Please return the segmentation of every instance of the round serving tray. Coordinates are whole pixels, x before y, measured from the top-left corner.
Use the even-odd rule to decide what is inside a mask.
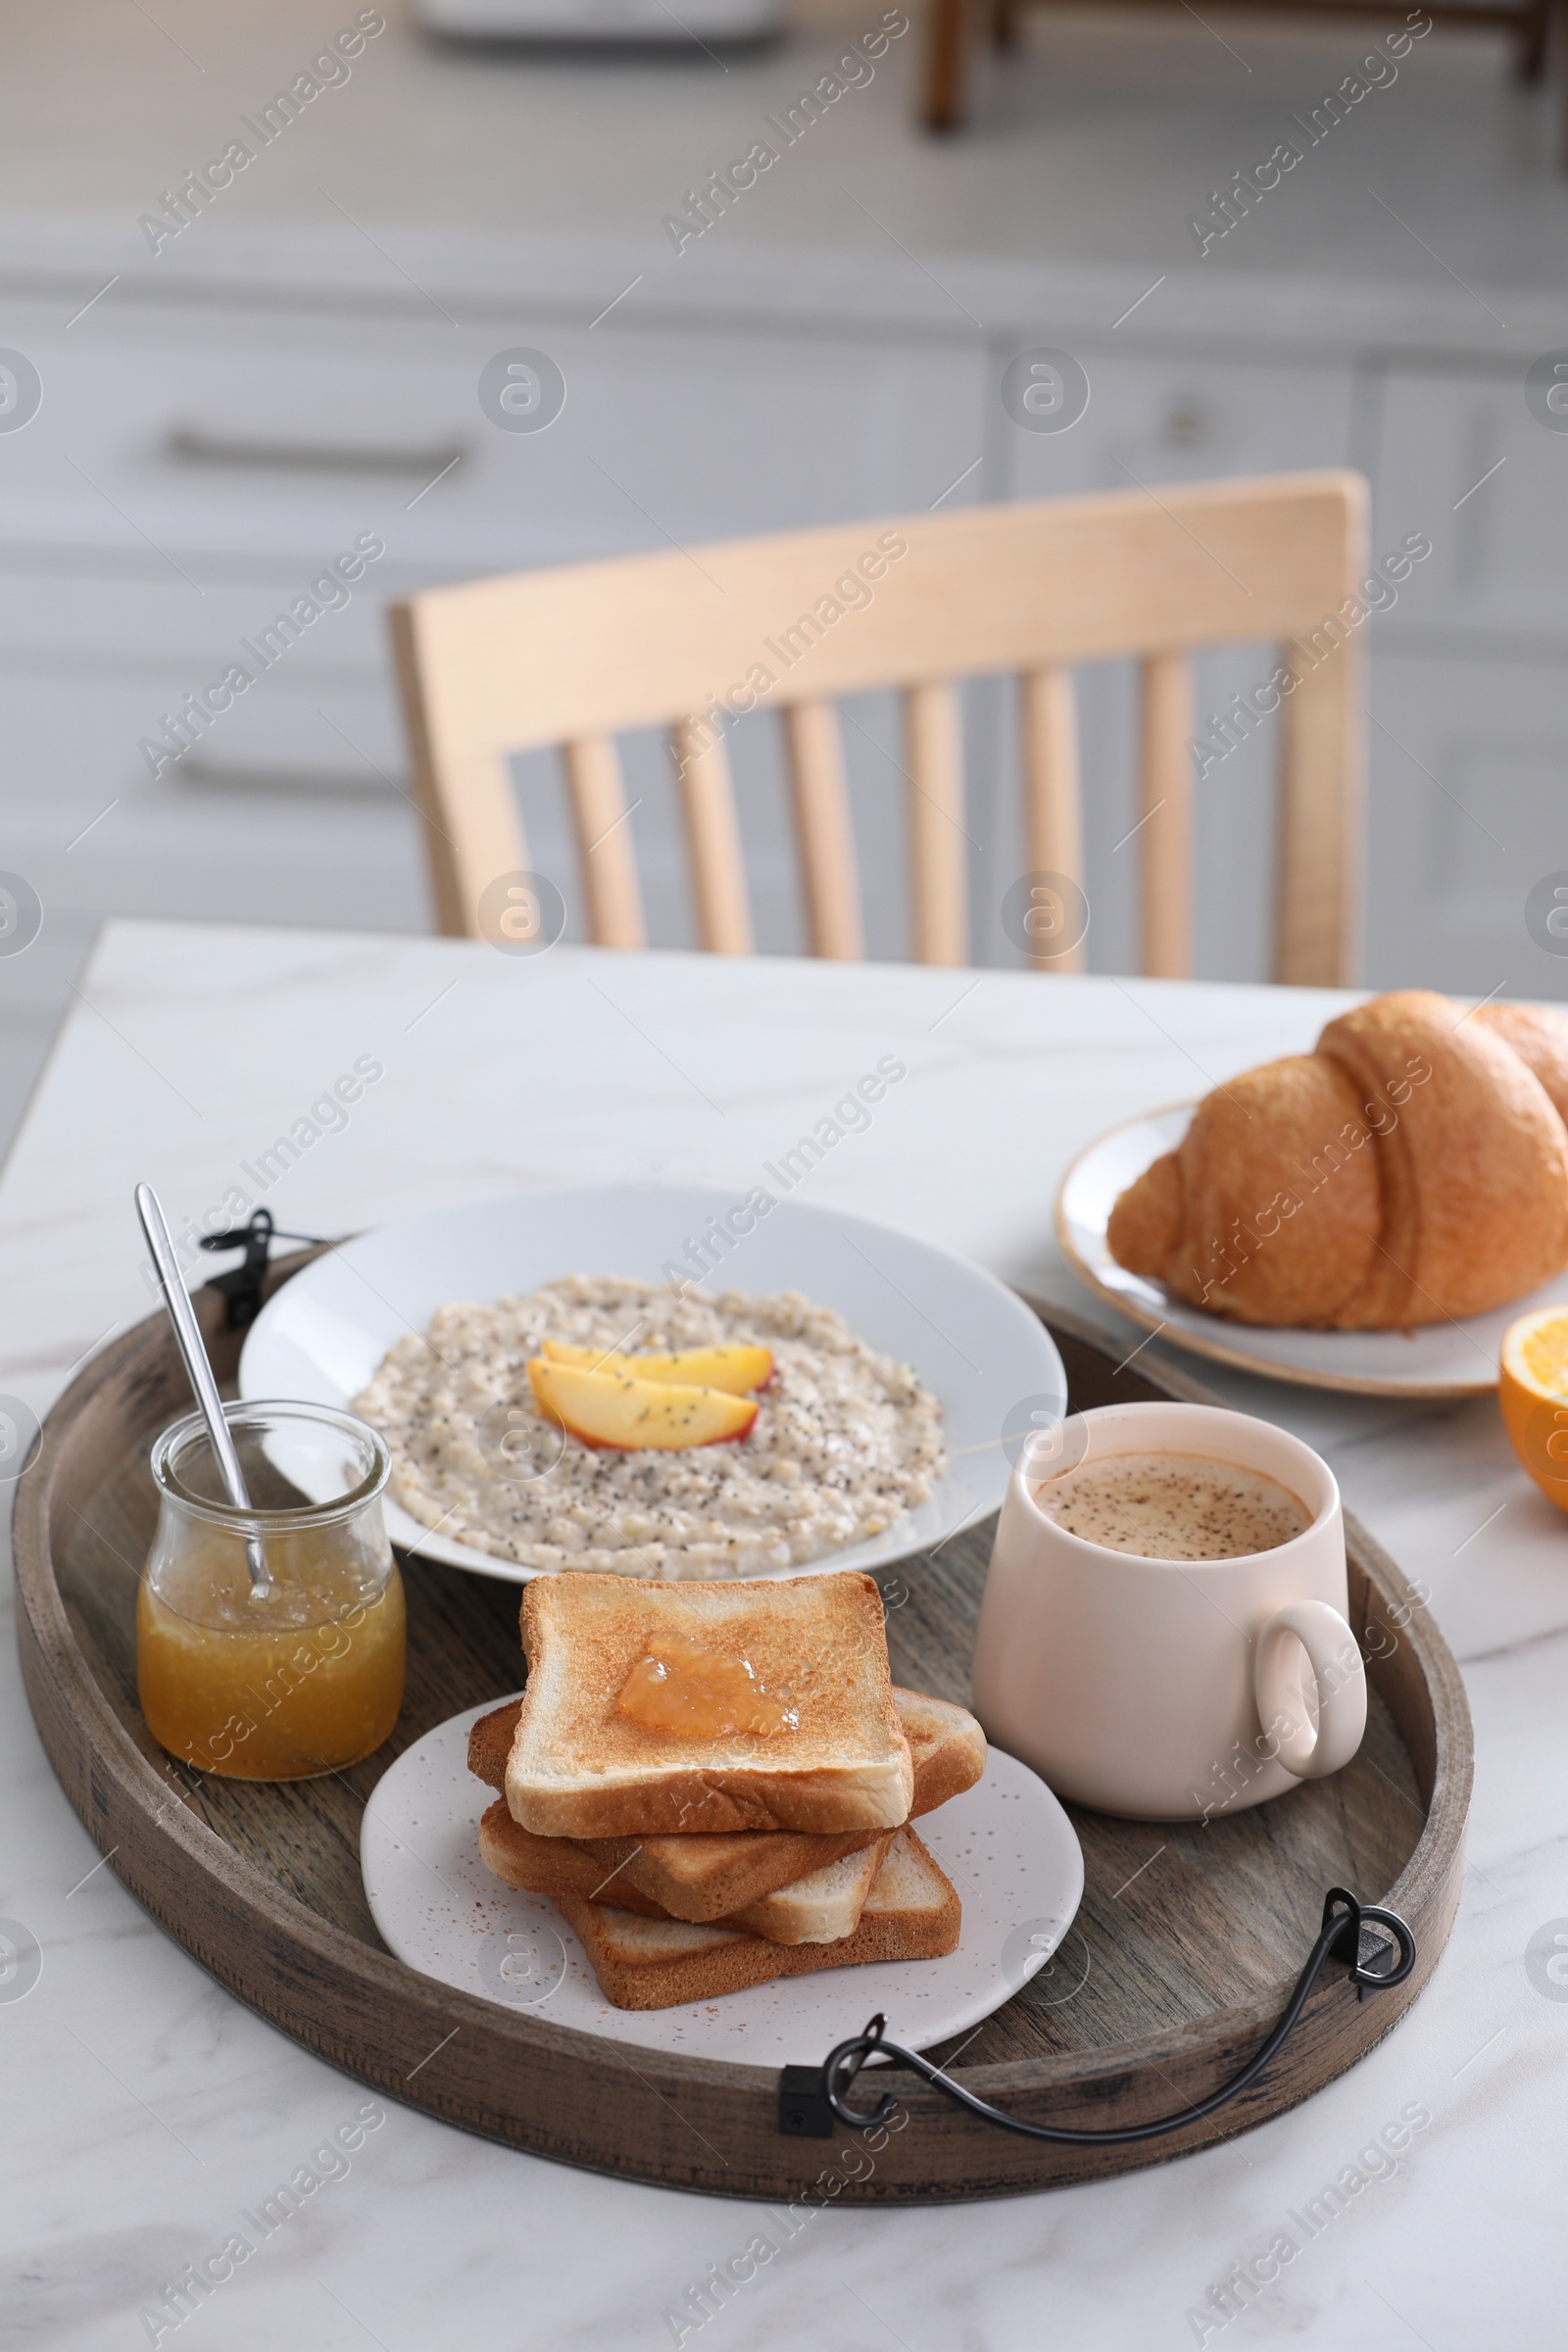
[[[842,2203],[942,2202],[1016,2192],[1131,2169],[1236,2133],[1297,2103],[1350,2065],[1394,2026],[1437,1965],[1457,1904],[1472,1766],[1470,1719],[1456,1663],[1398,1570],[1348,1516],[1350,1613],[1366,1651],[1372,1701],[1363,1750],[1345,1771],[1249,1812],[1200,1825],[1140,1825],[1072,1809],[1087,1867],[1084,1905],[1059,1954],[954,2053],[933,2049],[977,2095],[1034,2121],[1095,2129],[1144,2121],[1199,2101],[1239,2068],[1279,2015],[1336,1884],[1402,1914],[1418,1936],[1419,1962],[1402,1986],[1361,2000],[1339,1968],[1325,1971],[1292,2038],[1260,2080],[1209,2120],[1159,2142],[1096,2150],[1030,2142],[982,2125],[902,2073],[882,2077],[908,2118],[875,2154],[782,2132],[776,2070],[637,2050],[449,1988],[399,1964],[378,1940],[360,1882],[358,1824],[366,1797],[396,1753],[452,1713],[516,1688],[520,1661],[514,1589],[436,1564],[404,1560],[410,1611],[408,1697],[393,1740],[350,1773],[284,1788],[227,1782],[179,1769],[148,1738],[135,1702],[133,1596],[156,1512],[147,1450],[190,1400],[165,1317],[138,1325],[90,1362],[47,1417],[37,1457],[18,1485],[14,1516],[19,1650],[30,1706],[55,1772],[110,1866],[169,1936],[263,2016],[330,2063],[387,2095],[496,2140],[606,2173],[720,2194],[786,2200],[815,2183]],[[989,1524],[881,1573],[895,1680],[962,1701],[991,1536]],[[1046,1317],[1065,1360],[1074,1407],[1204,1392],[1175,1372],[1119,1368],[1092,1329],[1054,1307]],[[241,1336],[224,1328],[224,1300],[207,1289],[196,1303],[220,1380],[232,1384]]]

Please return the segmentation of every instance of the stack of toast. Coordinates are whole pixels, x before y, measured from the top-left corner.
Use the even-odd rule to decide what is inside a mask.
[[[892,1685],[880,1594],[869,1576],[838,1574],[781,1582],[658,1583],[589,1575],[540,1578],[527,1586],[520,1618],[529,1678],[524,1695],[481,1718],[470,1732],[468,1767],[500,1795],[479,1822],[480,1855],[505,1884],[554,1899],[575,1933],[611,2003],[644,2010],[711,1999],[772,1979],[870,1961],[941,1957],[957,1946],[959,1898],[910,1824],[978,1781],[985,1767],[985,1735],[965,1709]]]

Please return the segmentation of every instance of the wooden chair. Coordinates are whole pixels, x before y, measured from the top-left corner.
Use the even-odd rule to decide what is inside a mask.
[[[1278,710],[1281,767],[1275,975],[1284,982],[1335,985],[1353,976],[1361,788],[1360,638],[1344,606],[1365,574],[1365,483],[1357,474],[1330,472],[978,508],[506,576],[424,591],[392,610],[393,634],[440,925],[448,935],[480,936],[479,902],[488,884],[528,864],[508,768],[509,754],[544,744],[563,749],[591,939],[626,950],[645,944],[638,881],[614,735],[653,724],[668,727],[675,757],[701,946],[719,953],[749,953],[754,937],[723,731],[725,710],[777,710],[784,721],[802,879],[812,954],[854,959],[864,952],[835,697],[890,686],[903,690],[914,954],[922,963],[960,965],[968,954],[958,678],[1007,671],[1019,677],[1025,868],[1084,880],[1072,664],[1131,655],[1142,667],[1141,896],[1143,969],[1160,977],[1190,972],[1194,766],[1191,651],[1245,642],[1275,644],[1295,685]],[[1081,969],[1082,948],[1053,958],[1041,948],[1042,968]]]
[[[921,121],[928,131],[946,132],[960,128],[965,111],[968,61],[974,25],[982,14],[967,0],[929,0],[921,97]],[[1553,10],[1563,18],[1563,0],[1422,0],[1426,12],[1436,24],[1503,32],[1513,44],[1516,78],[1527,87],[1543,79]],[[1277,16],[1287,9],[1297,18],[1356,17],[1380,19],[1380,30],[1389,24],[1391,13],[1381,0],[1215,0],[1215,6]],[[1023,0],[988,0],[982,15],[992,47],[1004,51],[1015,47],[1017,19]],[[1558,78],[1560,83],[1558,119],[1559,163],[1568,170],[1568,42],[1559,37]]]

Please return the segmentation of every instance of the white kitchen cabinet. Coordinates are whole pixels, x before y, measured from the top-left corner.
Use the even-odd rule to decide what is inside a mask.
[[[1568,761],[1568,677],[1561,664],[1451,651],[1440,655],[1403,652],[1387,636],[1374,663],[1371,705],[1374,759],[1365,933],[1365,977],[1374,986],[1424,984],[1465,993],[1568,999],[1568,959],[1544,951],[1527,933],[1524,911],[1531,889],[1544,875],[1568,869],[1568,830],[1562,815]]]
[[[1560,662],[1568,621],[1568,434],[1545,428],[1526,406],[1523,365],[1504,368],[1391,366],[1383,382],[1374,475],[1374,545],[1381,550],[1417,531],[1431,539],[1432,553],[1407,581],[1396,609],[1372,622],[1369,850],[1365,967],[1370,980],[1407,979],[1480,995],[1501,986],[1508,995],[1568,996],[1568,965],[1531,942],[1524,925],[1525,899],[1540,874],[1568,868],[1568,831],[1561,820],[1568,764],[1568,685]]]
[[[1376,544],[1381,551],[1410,532],[1424,532],[1434,545],[1400,607],[1400,620],[1543,642],[1568,630],[1568,431],[1547,430],[1527,409],[1523,367],[1500,370],[1392,368],[1385,379],[1375,476]]]

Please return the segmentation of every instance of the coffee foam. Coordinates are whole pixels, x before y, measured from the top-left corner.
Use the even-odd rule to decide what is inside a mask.
[[[1201,1561],[1244,1557],[1277,1548],[1306,1531],[1314,1514],[1297,1494],[1269,1475],[1207,1455],[1143,1449],[1082,1461],[1033,1489],[1040,1509],[1068,1532],[1102,1548],[1153,1559]]]

